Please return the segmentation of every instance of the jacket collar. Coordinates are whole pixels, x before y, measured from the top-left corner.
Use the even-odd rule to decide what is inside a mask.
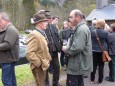
[[[42,34],[44,36],[45,35],[45,31],[40,29],[36,27],[35,30],[36,30]]]
[[[74,27],[77,28],[83,24],[86,24],[85,20],[82,20]]]
[[[73,35],[75,33],[78,27],[84,24],[86,24],[85,20],[81,20],[81,22],[79,22],[75,27]]]

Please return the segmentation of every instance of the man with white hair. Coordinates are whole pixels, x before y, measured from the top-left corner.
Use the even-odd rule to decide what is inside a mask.
[[[73,35],[72,35],[70,39],[69,46],[65,47],[64,46],[62,50],[69,55],[67,69],[67,77],[66,86],[84,86],[83,75],[85,75],[90,74],[93,68],[92,65],[93,67],[92,60],[93,62],[92,57],[92,49],[91,36],[88,26],[87,27],[85,20],[84,22],[84,17],[82,12],[80,10],[76,9],[74,11],[73,9],[70,13],[69,19],[72,24],[72,26],[75,26]]]
[[[96,26],[97,20],[93,20],[92,22],[92,26]]]
[[[0,14],[0,64],[2,71],[2,82],[4,86],[17,86],[16,82],[15,69],[16,62],[18,61],[19,53],[19,40],[18,31],[10,22],[9,16],[5,13],[3,12],[1,13]]]
[[[96,28],[96,26],[97,20],[92,20],[92,25],[89,27],[90,31],[97,29]]]
[[[47,21],[48,21],[43,13],[35,13],[33,16],[33,21],[35,22],[31,23],[35,26],[35,30],[34,30],[29,34],[27,42],[26,57],[30,63],[30,65],[32,72],[33,75],[36,83],[36,86],[45,86],[45,84],[46,70],[48,69],[51,59],[51,55],[50,57],[48,46],[46,45],[48,45],[47,41],[48,43],[47,37],[45,33],[44,29],[46,29],[47,25]]]

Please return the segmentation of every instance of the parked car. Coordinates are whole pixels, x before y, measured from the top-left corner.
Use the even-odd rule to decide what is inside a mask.
[[[19,60],[16,64],[16,65],[20,65],[29,63],[27,59],[26,58],[26,54],[25,56],[26,50],[26,46],[24,45],[22,46],[20,46],[19,56]]]
[[[22,34],[19,34],[19,43],[23,45],[25,45],[27,38],[27,36]]]

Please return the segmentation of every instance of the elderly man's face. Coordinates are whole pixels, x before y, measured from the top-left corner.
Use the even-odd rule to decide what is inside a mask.
[[[72,25],[72,26],[76,26],[78,22],[77,19],[76,15],[75,17],[75,13],[76,12],[72,11],[69,16],[69,19]]]
[[[42,21],[44,22],[39,22],[38,24],[39,28],[43,30],[46,29],[46,28],[48,24],[48,22],[46,21]]]
[[[4,29],[6,26],[6,22],[2,17],[0,14],[0,29]]]

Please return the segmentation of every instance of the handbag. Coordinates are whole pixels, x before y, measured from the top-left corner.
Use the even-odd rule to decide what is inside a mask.
[[[111,61],[111,59],[108,53],[108,51],[104,51],[102,45],[100,41],[97,33],[95,29],[94,33],[95,31],[96,39],[100,48],[102,52],[102,60],[103,62],[107,62]]]
[[[108,53],[108,51],[103,51],[102,56],[102,60],[103,62],[107,62],[111,61],[111,59]]]

